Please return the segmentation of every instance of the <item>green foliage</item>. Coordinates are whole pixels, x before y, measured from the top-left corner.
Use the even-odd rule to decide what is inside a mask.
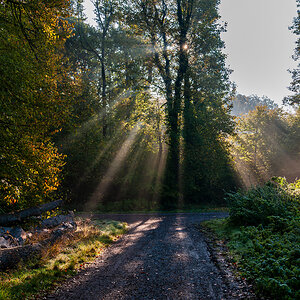
[[[142,64],[146,58],[140,46],[141,41],[136,39],[121,20],[124,16],[124,11],[121,11],[121,4],[116,1],[95,1],[94,6],[100,9],[96,17],[97,25],[93,27],[85,23],[80,0],[77,9],[77,18],[69,18],[74,27],[74,35],[67,40],[66,44],[67,54],[73,71],[79,74],[79,90],[70,108],[71,114],[70,122],[55,136],[56,142],[61,152],[67,156],[64,171],[63,191],[66,192],[73,204],[83,204],[88,201],[93,193],[106,175],[113,162],[127,143],[132,132],[136,132],[131,147],[127,149],[102,200],[109,206],[109,203],[134,197],[136,203],[141,198],[139,194],[143,191],[151,192],[151,178],[149,183],[145,184],[141,182],[150,172],[144,172],[143,168],[152,154],[158,152],[163,142],[162,125],[164,117],[162,111],[161,105],[149,89],[149,85],[145,80],[145,69]]]
[[[257,106],[254,110],[240,117],[236,121],[236,134],[230,140],[232,146],[231,149],[236,168],[245,186],[249,187],[252,185],[263,184],[274,175],[279,176],[285,176],[291,181],[295,180],[300,171],[299,166],[299,162],[300,158],[299,153],[299,110],[294,114],[289,114],[285,113],[280,109],[270,109],[265,106]]]
[[[63,155],[59,154],[51,142],[43,142],[35,141],[25,136],[20,139],[20,144],[16,144],[13,152],[6,149],[2,152],[2,162],[4,161],[7,165],[0,171],[3,178],[0,182],[0,205],[4,211],[9,211],[23,209],[49,201],[53,200],[53,195],[60,184],[59,175],[64,164]]]
[[[231,169],[227,146],[223,138],[232,131],[233,125],[229,112],[228,105],[230,97],[230,83],[228,79],[229,71],[225,66],[225,56],[222,52],[224,44],[219,35],[225,29],[219,22],[218,5],[220,1],[189,1],[181,0],[179,1],[130,1],[126,4],[128,13],[126,16],[127,24],[142,42],[145,57],[144,66],[148,72],[149,89],[165,100],[165,124],[168,148],[162,191],[162,206],[170,207],[175,205],[182,192],[186,202],[200,202],[220,198],[226,185],[232,185]],[[179,190],[178,178],[182,176],[183,191]]]
[[[270,221],[269,225],[265,227],[261,225],[255,226],[242,227],[239,236],[233,238],[229,245],[233,251],[237,251],[240,258],[239,262],[242,268],[243,275],[247,278],[254,282],[258,291],[274,299],[298,299],[299,295],[299,265],[300,253],[299,242],[300,244],[299,231],[300,220],[298,216],[294,219],[289,219],[275,216],[277,217],[269,217]]]
[[[105,177],[109,168],[133,130],[138,130],[135,140],[118,169],[105,194],[103,205],[113,206],[117,205],[143,207],[145,202],[149,208],[161,198],[166,198],[170,200],[169,206],[175,206],[180,194],[178,189],[179,165],[182,164],[185,202],[201,203],[201,201],[220,200],[225,190],[233,188],[234,184],[233,170],[228,153],[228,145],[225,141],[226,136],[233,131],[233,123],[229,114],[230,84],[228,79],[229,71],[225,66],[225,55],[221,53],[224,46],[219,33],[225,30],[218,22],[219,17],[217,9],[219,1],[171,1],[167,3],[162,1],[129,1],[124,3],[117,1],[94,1],[97,14],[95,16],[97,24],[93,27],[85,23],[80,0],[76,8],[77,18],[69,19],[74,27],[73,36],[66,41],[67,54],[73,72],[77,73],[80,79],[80,88],[70,108],[72,114],[71,121],[57,136],[56,141],[63,153],[67,155],[66,161],[64,187],[74,202],[86,202]],[[154,166],[150,163],[151,158],[154,162]],[[164,171],[165,180],[161,179]],[[162,197],[158,197],[161,190]],[[182,18],[178,17],[182,13]]]
[[[160,129],[162,125],[162,118],[160,105],[146,92],[127,94],[110,110],[110,116],[107,120],[108,127],[107,136],[103,137],[101,120],[96,112],[89,114],[89,119],[83,123],[79,122],[75,128],[71,128],[57,136],[57,143],[61,145],[60,149],[66,156],[66,165],[64,169],[64,178],[63,187],[74,205],[84,205],[89,199],[109,169],[113,160],[117,157],[119,152],[129,141],[130,136],[135,131],[130,149],[126,149],[126,154],[111,183],[102,200],[108,207],[113,206],[116,201],[121,201],[123,207],[126,199],[131,198],[131,206],[136,208],[140,205],[138,201],[145,202],[144,198],[153,194],[152,189],[153,176],[156,177],[156,165],[149,166],[151,157],[155,161],[163,142],[163,137]],[[89,104],[89,100],[81,104],[82,107]]]
[[[199,203],[204,202],[217,202],[223,200],[224,191],[234,189],[235,181],[229,156],[226,138],[233,130],[234,124],[229,113],[229,104],[231,97],[231,85],[228,77],[230,72],[225,65],[225,57],[222,51],[224,44],[219,34],[226,30],[219,21],[220,17],[217,8],[220,1],[199,1],[195,6],[195,17],[197,21],[191,29],[194,34],[189,51],[189,79],[185,81],[185,87],[183,117],[183,166],[184,196],[187,202]]]
[[[235,193],[228,196],[230,207],[230,218],[226,220],[211,221],[206,224],[215,231],[219,236],[227,240],[227,244],[235,259],[243,276],[254,282],[258,292],[272,299],[299,299],[299,283],[300,237],[299,233],[300,227],[300,216],[299,212],[300,204],[300,180],[288,184],[284,178],[274,178],[272,182],[267,183],[265,186],[250,190],[244,193],[240,192]]]
[[[63,164],[63,156],[58,153],[56,148],[51,142],[52,134],[58,130],[69,113],[68,104],[76,89],[76,76],[68,69],[63,50],[65,40],[70,34],[71,25],[64,19],[70,14],[70,4],[68,0],[52,1],[35,1],[3,1],[0,6],[1,31],[0,36],[0,72],[1,76],[0,93],[0,183],[0,205],[4,211],[22,208],[50,200],[59,183],[58,175]]]
[[[273,221],[275,217],[291,219],[296,213],[298,204],[299,207],[300,196],[293,193],[299,192],[300,181],[299,180],[292,184],[288,185],[284,179],[274,178],[274,180],[261,187],[252,188],[245,192],[240,192],[228,194],[227,199],[230,209],[230,219],[233,224],[238,225],[243,225],[247,226],[260,224],[265,225],[269,224]]]
[[[295,69],[289,72],[292,74],[292,81],[289,90],[294,94],[285,98],[283,102],[291,105],[295,105],[299,107],[300,103],[300,91],[299,70],[299,62],[298,63],[298,68]],[[294,18],[293,26],[290,28],[292,31],[297,37],[295,52],[293,57],[295,61],[299,61],[299,60],[300,54],[300,37],[299,39],[300,31],[300,1],[296,0],[297,4],[297,17]]]

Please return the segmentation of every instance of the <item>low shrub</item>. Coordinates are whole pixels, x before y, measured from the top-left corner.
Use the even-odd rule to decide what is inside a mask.
[[[288,184],[285,179],[276,177],[262,187],[253,188],[245,192],[240,191],[235,193],[228,194],[226,200],[230,208],[230,221],[234,224],[248,226],[261,224],[266,225],[271,223],[273,217],[277,217],[286,219],[290,219],[299,214],[300,192],[300,180],[299,180],[292,184]]]
[[[252,189],[246,192],[238,192],[234,194],[230,194],[227,199],[230,205],[230,217],[225,220],[214,220],[205,224],[217,233],[222,238],[226,240],[229,249],[240,268],[242,275],[253,282],[258,292],[270,299],[300,299],[300,223],[299,206],[300,184],[299,180],[289,185],[284,178],[275,178],[262,187]]]
[[[264,228],[262,225],[256,226],[252,226],[242,227],[239,235],[232,235],[229,246],[234,252],[238,252],[239,256],[239,262],[242,268],[243,276],[255,282],[257,290],[261,293],[273,299],[300,299],[300,295],[299,290],[300,286],[299,275],[300,250],[299,246],[300,242],[299,227],[299,218],[296,220],[286,221],[286,219],[281,220],[282,223],[286,222],[284,227],[278,231],[277,224],[273,223]]]

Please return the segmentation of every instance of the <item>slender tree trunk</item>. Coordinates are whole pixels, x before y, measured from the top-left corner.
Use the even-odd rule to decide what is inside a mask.
[[[180,43],[179,66],[175,83],[174,90],[174,95],[173,99],[167,100],[168,133],[169,135],[169,145],[164,184],[164,196],[163,198],[164,202],[164,206],[169,207],[176,206],[179,195],[179,181],[180,159],[180,131],[181,131],[179,119],[181,113],[182,97],[182,87],[183,81],[187,68],[187,55],[184,46],[186,39],[184,35]]]
[[[103,137],[106,137],[107,133],[107,97],[106,93],[107,85],[106,78],[105,59],[105,36],[103,33],[102,39],[102,43],[101,58],[102,56],[101,65],[101,70],[102,90],[102,96],[103,116],[102,121],[103,119]]]
[[[167,133],[169,137],[168,147],[168,151],[165,171],[163,183],[163,193],[161,198],[161,202],[162,208],[170,208],[176,205],[176,202],[178,198],[178,186],[179,170],[180,156],[179,152],[180,134],[179,122],[180,104],[180,85],[177,89],[177,95],[172,96],[172,91],[171,80],[166,80],[165,83],[166,89],[167,111]]]
[[[195,169],[197,169],[197,162],[195,159],[195,126],[196,128],[195,119],[195,113],[193,110],[193,105],[191,102],[190,77],[189,69],[185,74],[184,79],[184,98],[183,117],[184,121],[183,128],[184,146],[183,155],[183,179],[184,177],[183,188],[184,200],[190,201],[194,200],[192,198],[194,186],[195,178]],[[200,158],[197,156],[197,160]]]

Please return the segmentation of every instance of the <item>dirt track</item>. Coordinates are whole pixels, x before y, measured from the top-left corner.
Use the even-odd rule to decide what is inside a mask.
[[[110,218],[128,222],[130,226],[129,233],[125,235],[118,242],[108,249],[93,263],[87,268],[65,283],[46,299],[240,299],[242,298],[229,296],[228,290],[229,288],[220,271],[213,262],[204,238],[194,225],[202,221],[213,218],[227,216],[223,213],[199,213],[194,214],[148,215],[97,215],[97,218]]]

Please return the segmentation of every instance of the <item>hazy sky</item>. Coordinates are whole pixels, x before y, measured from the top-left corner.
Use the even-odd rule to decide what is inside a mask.
[[[295,46],[296,36],[287,28],[292,25],[292,20],[297,14],[296,0],[221,0],[220,11],[223,21],[228,22],[227,32],[221,35],[226,44],[227,64],[234,71],[231,76],[231,80],[237,84],[237,91],[245,95],[256,94],[260,96],[265,95],[269,97],[280,104],[283,97],[289,94],[288,87],[291,81],[291,76],[286,69],[293,69],[297,64],[291,59]],[[85,0],[86,13],[92,23],[93,13],[93,7],[89,0]]]
[[[296,64],[291,57],[295,47],[296,36],[287,28],[292,25],[292,20],[297,14],[296,0],[221,0],[220,11],[223,20],[228,22],[227,32],[221,35],[226,44],[227,63],[234,72],[231,76],[231,80],[236,82],[238,92],[246,95],[255,94],[260,96],[265,95],[269,97],[280,104],[283,97],[290,93],[287,88],[291,81],[291,76],[287,69],[294,68]]]

